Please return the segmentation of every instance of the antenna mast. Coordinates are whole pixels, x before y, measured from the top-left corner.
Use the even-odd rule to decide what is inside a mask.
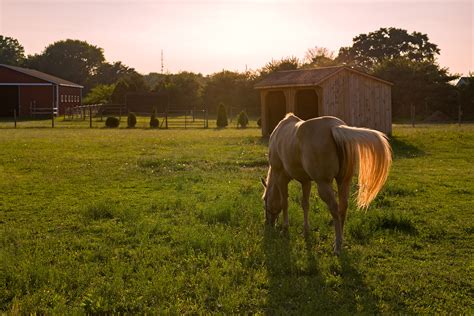
[[[163,52],[163,48],[161,51],[161,74],[163,74],[164,68],[164,63]]]

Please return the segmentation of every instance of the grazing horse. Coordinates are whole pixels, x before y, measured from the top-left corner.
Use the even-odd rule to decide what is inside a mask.
[[[335,117],[328,116],[311,119],[304,121],[289,112],[284,119],[280,121],[270,136],[269,145],[269,167],[266,180],[262,179],[265,190],[263,196],[265,202],[266,222],[273,226],[283,210],[283,228],[288,229],[288,184],[290,180],[295,179],[301,183],[303,192],[302,205],[304,212],[304,232],[309,233],[308,212],[311,181],[316,181],[319,195],[327,205],[332,216],[336,234],[334,248],[336,254],[340,254],[343,238],[343,229],[346,216],[351,181],[358,163],[358,186],[357,207],[366,208],[376,196],[386,181],[392,160],[391,155],[391,148],[384,134],[375,130],[364,128],[349,127],[341,120]],[[336,199],[332,184],[335,178],[337,184],[339,204]]]

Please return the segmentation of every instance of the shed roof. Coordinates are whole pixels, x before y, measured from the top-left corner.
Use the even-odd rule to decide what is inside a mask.
[[[278,71],[271,74],[254,86],[255,89],[278,88],[287,87],[310,86],[318,85],[341,71],[347,70],[372,79],[389,85],[393,85],[392,83],[346,66],[335,66],[333,67],[326,67],[306,69],[283,71]]]
[[[81,85],[68,81],[64,79],[47,74],[33,69],[24,68],[10,65],[0,64],[0,67],[4,67],[24,74],[43,80],[51,83],[63,86],[67,86],[79,88],[84,88]]]

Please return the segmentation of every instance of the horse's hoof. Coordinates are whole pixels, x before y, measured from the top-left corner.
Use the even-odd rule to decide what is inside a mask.
[[[334,244],[334,248],[333,246],[334,251],[334,255],[339,256],[341,253],[342,249],[342,245],[340,245]]]
[[[304,237],[309,237],[310,235],[310,230],[308,229],[304,229],[303,232]]]

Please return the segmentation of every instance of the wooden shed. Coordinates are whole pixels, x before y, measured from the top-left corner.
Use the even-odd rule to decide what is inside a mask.
[[[338,117],[351,126],[366,127],[378,130],[390,135],[392,131],[391,100],[391,83],[346,66],[320,68],[286,71],[281,71],[273,73],[255,85],[256,89],[260,90],[261,100],[261,107],[262,135],[269,136],[277,124],[288,112],[292,112],[300,118],[305,119],[328,115]]]

